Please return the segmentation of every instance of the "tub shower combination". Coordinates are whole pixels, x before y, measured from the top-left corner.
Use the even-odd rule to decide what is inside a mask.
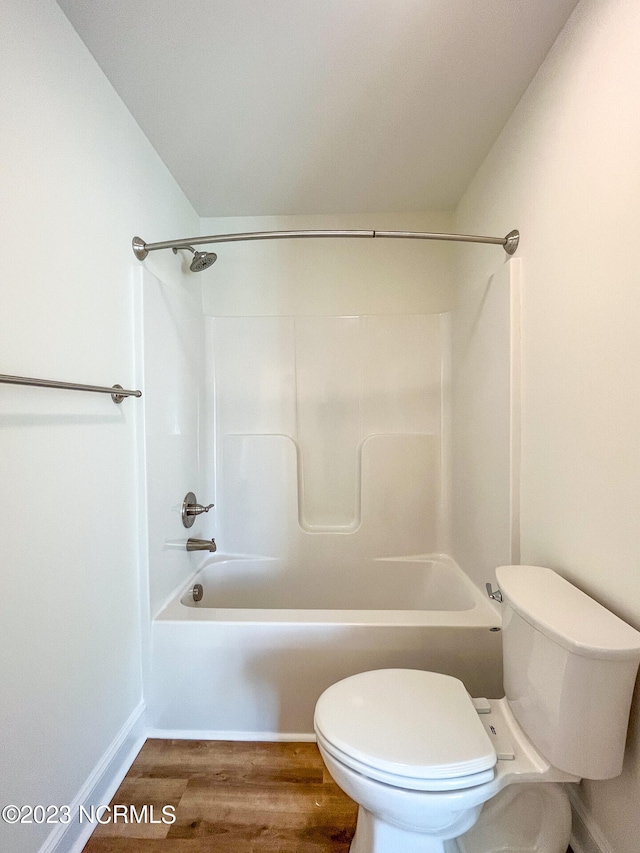
[[[500,619],[494,607],[449,556],[449,391],[450,315],[414,313],[352,316],[218,316],[205,318],[208,405],[211,414],[209,460],[212,479],[203,486],[216,506],[210,514],[215,540],[189,538],[190,550],[207,549],[215,554],[188,558],[198,569],[157,613],[152,623],[151,726],[161,736],[243,739],[313,739],[313,710],[319,695],[335,681],[365,670],[395,667],[432,670],[458,676],[473,695],[501,696]],[[411,232],[316,232],[258,232],[151,244],[135,238],[133,251],[140,260],[156,249],[185,249],[193,254],[190,270],[204,271],[217,259],[214,253],[194,250],[201,244],[292,237],[389,237],[470,241],[500,244],[511,255],[517,247],[517,231],[501,239]]]
[[[300,583],[297,568],[277,559],[210,558],[181,595],[170,602],[156,618],[153,628],[155,670],[153,706],[161,712],[154,722],[159,731],[193,736],[247,739],[313,739],[313,712],[317,699],[326,687],[351,674],[386,667],[406,667],[445,672],[461,678],[473,695],[501,695],[499,616],[454,562],[444,555],[419,558],[373,560],[357,564],[318,566],[307,575],[318,582]],[[191,591],[196,583],[203,585],[203,598],[195,603]]]

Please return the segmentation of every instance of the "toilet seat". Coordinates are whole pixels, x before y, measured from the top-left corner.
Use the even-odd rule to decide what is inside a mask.
[[[316,730],[317,743],[320,748],[346,767],[368,778],[393,787],[418,792],[442,792],[457,791],[481,785],[493,781],[495,774],[493,768],[466,776],[436,779],[409,777],[386,772],[370,764],[366,764],[339,750],[322,736],[319,730]]]
[[[438,673],[404,669],[387,669],[359,673],[329,687],[318,700],[314,722],[319,744],[338,761],[366,776],[396,787],[427,791],[459,790],[490,782],[494,777],[497,755],[464,686],[457,678]]]

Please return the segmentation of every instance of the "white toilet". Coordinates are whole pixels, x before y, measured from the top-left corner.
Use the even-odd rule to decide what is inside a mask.
[[[321,695],[316,706],[314,725],[320,752],[334,780],[359,805],[357,826],[350,853],[561,853],[566,853],[572,818],[563,782],[616,777],[621,772],[631,699],[640,657],[640,634],[548,568],[529,566],[504,566],[495,571],[503,599],[504,699],[472,699],[459,679],[438,673],[403,669],[389,669],[360,673],[334,684]]]

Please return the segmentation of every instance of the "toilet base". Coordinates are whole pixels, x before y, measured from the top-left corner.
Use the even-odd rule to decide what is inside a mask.
[[[477,810],[470,810],[466,817],[466,827],[460,827],[464,833],[454,840],[446,840],[391,824],[378,818],[362,806],[359,806],[356,831],[349,853],[439,853],[561,853],[566,853],[571,834],[571,810],[565,786],[557,783],[512,784],[484,804],[478,819],[470,829],[466,829],[477,816]]]
[[[485,804],[477,823],[467,832],[443,848],[448,853],[530,853],[565,853],[569,844],[571,829],[571,809],[564,785],[556,783],[523,783],[509,786]]]
[[[379,818],[360,805],[358,811],[356,831],[350,847],[350,853],[448,853],[452,848],[448,847],[449,842],[440,837],[420,831],[399,827]],[[467,809],[461,814],[458,830],[466,830],[477,818],[482,806]]]

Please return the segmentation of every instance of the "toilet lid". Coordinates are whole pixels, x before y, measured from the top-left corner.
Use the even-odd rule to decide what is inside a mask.
[[[362,764],[402,778],[441,780],[473,775],[493,768],[496,762],[496,753],[462,682],[453,677],[437,673],[404,669],[387,669],[361,673],[345,679],[331,686],[321,695],[316,706],[315,725],[319,734],[342,753]]]

